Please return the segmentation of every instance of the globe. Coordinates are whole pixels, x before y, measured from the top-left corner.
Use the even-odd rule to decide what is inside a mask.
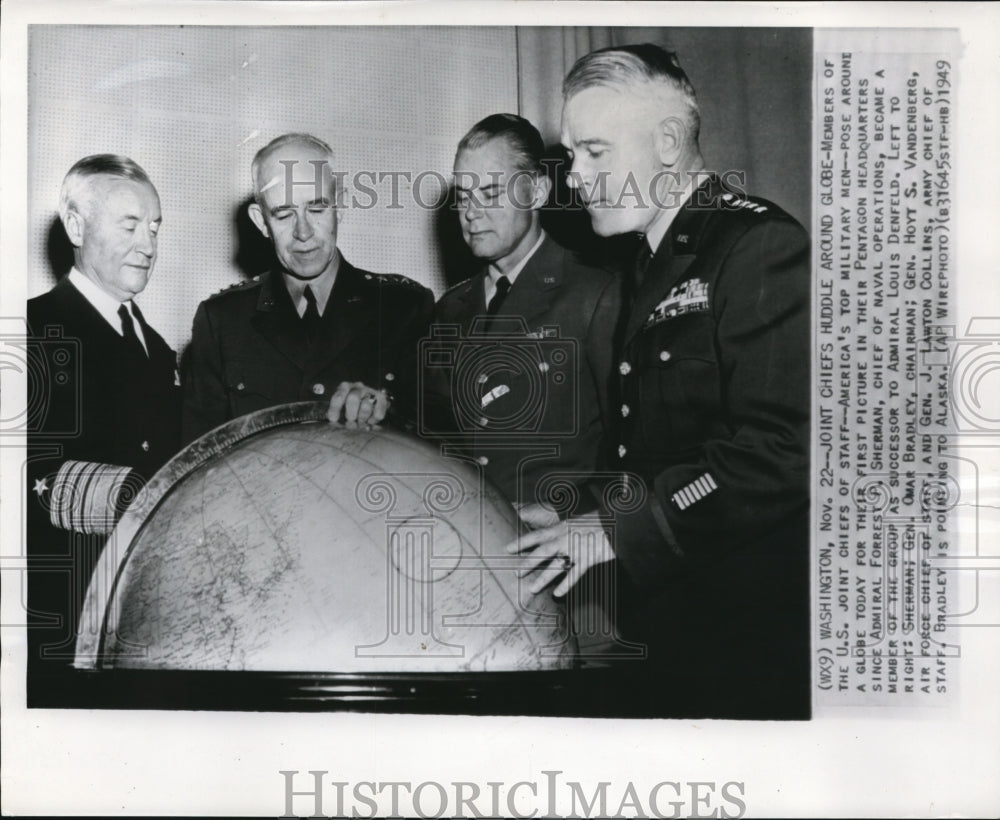
[[[562,669],[571,666],[575,648],[562,606],[547,592],[533,596],[517,572],[519,560],[502,549],[518,535],[518,521],[509,503],[485,481],[478,466],[441,455],[441,448],[396,429],[348,429],[325,421],[325,403],[304,403],[268,409],[235,420],[203,436],[167,463],[135,498],[109,538],[88,589],[74,664],[81,669],[223,670],[310,672],[463,672]]]

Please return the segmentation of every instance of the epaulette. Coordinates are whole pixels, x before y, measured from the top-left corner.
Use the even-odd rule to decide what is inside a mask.
[[[727,192],[718,196],[723,210],[743,210],[757,214],[762,214],[768,212],[772,207],[772,203],[765,200],[747,196],[742,196],[731,192]]]
[[[233,283],[222,288],[208,298],[215,298],[223,294],[241,290],[248,290],[261,285],[261,278],[258,274],[249,279],[241,282]]]
[[[725,191],[710,199],[706,198],[702,201],[694,199],[681,210],[671,227],[674,252],[681,255],[695,253],[701,245],[706,231],[729,230],[741,230],[756,222],[776,218],[789,218],[783,210],[770,201],[740,193]],[[713,217],[724,216],[721,221]],[[696,191],[695,198],[700,194]]]
[[[417,289],[422,289],[423,285],[403,275],[393,274],[365,273],[364,278],[369,281],[381,286],[397,285]]]

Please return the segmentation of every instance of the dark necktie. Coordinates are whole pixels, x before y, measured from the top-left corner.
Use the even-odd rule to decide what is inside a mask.
[[[121,321],[124,339],[127,347],[132,353],[139,355],[143,358],[148,358],[146,351],[136,332],[132,316],[126,305],[123,303],[119,305],[118,314]]]
[[[311,343],[318,334],[321,323],[321,318],[318,309],[315,295],[311,289],[307,284],[303,294],[307,304],[306,309],[302,317],[303,324],[308,338]]]
[[[637,292],[641,287],[653,255],[645,235],[640,233],[638,239],[632,264],[632,279],[634,290]]]
[[[492,317],[496,315],[499,311],[505,298],[511,287],[510,281],[507,277],[502,275],[496,282],[496,289],[487,307],[487,315]]]

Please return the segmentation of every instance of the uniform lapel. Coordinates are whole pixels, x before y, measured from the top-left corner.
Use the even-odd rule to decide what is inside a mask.
[[[699,236],[713,210],[704,203],[715,202],[709,198],[716,193],[717,179],[710,178],[692,194],[672,223],[651,261],[643,282],[633,302],[625,335],[626,342],[639,332],[660,301],[666,298],[670,291],[682,278],[696,256]]]
[[[372,274],[361,273],[342,257],[335,283],[324,311],[319,334],[313,347],[305,369],[310,372],[321,371],[359,336],[366,326],[380,320],[380,289]]]
[[[291,364],[299,368],[308,349],[308,342],[298,314],[293,304],[279,272],[270,272],[262,276],[262,282],[255,313],[251,319],[251,323],[260,334],[279,352],[289,360]]]
[[[149,325],[138,306],[133,303],[134,314],[137,320],[141,325],[146,345],[150,365],[156,368],[165,368],[168,364],[171,369],[176,369],[176,356],[174,352],[156,330]]]
[[[81,338],[98,343],[108,348],[121,346],[122,337],[101,314],[72,283],[68,277],[63,277],[52,290],[59,315],[67,317],[67,322],[72,328],[62,328],[66,334],[79,333]],[[44,334],[44,328],[32,328],[35,334]]]
[[[476,317],[483,317],[486,313],[485,288],[486,270],[485,268],[457,287],[459,288],[454,294],[457,302],[456,314],[461,326],[461,332],[464,337],[470,334],[473,321]]]
[[[127,356],[123,338],[76,288],[68,278],[63,278],[53,289],[54,302],[59,315],[67,317],[64,332],[67,336],[75,336],[85,341],[81,353],[89,363],[104,363],[108,373],[121,374],[128,361],[127,372],[134,375],[143,372],[152,374],[167,370],[176,372],[176,357],[174,352],[154,329],[141,317],[141,309],[133,314],[141,326],[146,345],[148,357],[144,358]],[[44,328],[32,329],[36,333],[44,333]]]
[[[533,324],[547,314],[562,282],[563,277],[561,249],[548,236],[519,274],[501,308],[499,315],[507,315],[523,317],[529,331],[533,329]]]

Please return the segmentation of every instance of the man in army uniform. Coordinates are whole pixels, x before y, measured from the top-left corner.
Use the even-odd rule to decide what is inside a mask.
[[[184,382],[183,432],[186,442],[233,418],[273,405],[329,397],[329,420],[351,424],[378,424],[392,405],[408,417],[414,416],[418,340],[426,333],[434,298],[429,290],[404,276],[376,274],[353,267],[337,249],[337,195],[329,145],[312,135],[292,133],[278,137],[258,152],[251,164],[255,199],[248,212],[256,227],[271,241],[282,268],[208,298],[197,309]]]
[[[533,532],[510,549],[530,550],[536,590],[558,579],[555,594],[563,594],[593,560],[616,560],[639,589],[650,658],[641,679],[669,713],[737,717],[807,717],[809,713],[808,437],[809,407],[809,241],[800,224],[771,203],[728,191],[706,170],[698,145],[698,108],[692,86],[674,56],[654,45],[604,49],[581,58],[564,81],[563,141],[573,156],[571,183],[579,188],[596,232],[604,237],[638,231],[635,261],[622,278],[624,309],[615,346],[617,424],[608,449],[622,473],[622,505],[602,507],[607,536],[599,554],[575,555],[568,547],[573,520]]]

